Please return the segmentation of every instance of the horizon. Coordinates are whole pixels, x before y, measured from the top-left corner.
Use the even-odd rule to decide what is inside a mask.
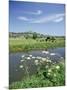
[[[22,33],[26,33],[27,32],[32,33],[36,33],[41,35],[41,34],[45,36],[54,36],[63,37],[61,36],[65,37],[65,35],[50,35],[37,32],[34,32],[26,31],[24,32],[8,32],[11,33],[18,33],[16,34]]]
[[[14,1],[10,0],[9,3],[9,32],[28,32],[30,31],[40,33],[45,35],[60,36],[65,36],[65,24],[64,26],[65,22],[65,4],[59,4],[45,3],[35,2],[19,1]]]

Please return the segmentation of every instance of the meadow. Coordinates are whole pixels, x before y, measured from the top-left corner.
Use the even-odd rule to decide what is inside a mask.
[[[29,74],[27,70],[28,67],[25,65],[24,67],[23,64],[19,67],[22,69],[25,67],[26,68],[25,72],[26,71],[27,78],[26,76],[24,80],[21,79],[21,81],[17,81],[10,84],[9,87],[11,89],[16,89],[20,88],[18,89],[25,88],[32,88],[43,87],[47,87],[60,86],[64,86],[65,84],[65,64],[64,60],[65,61],[63,57],[63,61],[61,58],[60,62],[56,63],[57,62],[52,62],[50,59],[46,58],[40,58],[40,60],[34,59],[35,64],[37,67],[37,73],[31,76],[29,76]],[[46,51],[46,53],[49,48],[65,47],[65,39],[63,38],[55,38],[55,41],[49,41],[51,40],[46,41],[45,38],[38,38],[34,39],[30,38],[26,39],[26,38],[19,37],[13,38],[15,37],[11,37],[10,39],[9,37],[9,50],[11,53],[16,52],[22,52],[32,50],[41,50],[39,49],[43,50],[42,49]],[[29,59],[32,60],[31,57],[32,59],[31,55],[27,57],[28,59],[26,59],[22,58],[22,62],[25,62]]]
[[[19,37],[20,38],[9,38],[9,46],[10,52],[16,52],[20,51],[18,52],[23,51],[34,50],[41,49],[45,49],[59,47],[64,47],[65,46],[65,42],[64,38],[56,38],[56,40],[54,42],[50,41],[45,41],[45,39],[43,38],[32,39],[32,38],[27,39]]]

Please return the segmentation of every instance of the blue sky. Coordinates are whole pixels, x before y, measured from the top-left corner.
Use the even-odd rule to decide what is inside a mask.
[[[65,8],[64,4],[59,4],[43,3],[28,2],[18,1],[12,1],[10,0],[9,5],[9,31],[12,32],[22,32],[31,31],[41,33],[47,35],[64,35],[65,31],[65,24],[64,26],[65,22],[65,18],[64,20],[65,16]]]

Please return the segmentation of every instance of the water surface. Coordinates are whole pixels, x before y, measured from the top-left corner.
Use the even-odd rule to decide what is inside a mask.
[[[9,83],[15,82],[16,81],[20,81],[20,80],[25,78],[26,74],[25,70],[25,65],[28,67],[29,75],[35,74],[37,71],[36,69],[37,67],[34,62],[35,59],[29,60],[28,60],[24,63],[25,62],[21,62],[21,58],[22,60],[21,56],[24,55],[29,56],[27,55],[32,55],[34,57],[38,57],[36,56],[43,57],[49,57],[52,61],[57,62],[62,59],[61,58],[61,57],[65,58],[65,49],[63,48],[57,48],[53,49],[48,49],[49,53],[49,54],[45,54],[41,52],[44,50],[35,50],[27,52],[23,52],[11,53],[9,55]],[[24,68],[20,68],[20,65],[23,65],[24,67]],[[50,52],[51,53],[55,53],[55,55],[50,55]]]

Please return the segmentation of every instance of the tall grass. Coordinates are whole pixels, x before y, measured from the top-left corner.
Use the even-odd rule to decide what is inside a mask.
[[[10,52],[24,51],[36,49],[45,49],[58,47],[62,47],[66,44],[65,43],[64,39],[55,39],[57,40],[53,42],[49,41],[46,42],[45,40],[40,41],[40,39],[35,40],[33,39],[17,38],[16,39],[14,38],[10,38],[9,41],[9,46]]]

